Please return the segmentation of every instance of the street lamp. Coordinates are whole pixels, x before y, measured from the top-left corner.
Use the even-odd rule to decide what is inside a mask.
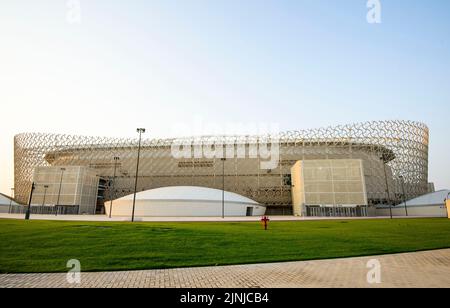
[[[389,203],[390,217],[392,220],[393,218],[392,211],[392,207],[390,198],[390,194],[388,180],[387,175],[386,164],[385,155],[381,155],[380,159],[382,160],[384,168],[384,172],[386,184],[387,199],[388,197],[387,202]]]
[[[142,134],[146,132],[146,129],[144,128],[138,128],[137,131],[139,134],[139,141],[138,152],[136,169],[135,184],[133,201],[132,216],[132,220],[130,221],[134,222],[135,209],[136,197],[137,188],[138,180],[139,167],[140,157],[141,146]]]
[[[30,218],[31,210],[31,206],[33,195],[33,193],[35,189],[35,184],[33,181],[32,185],[29,199],[28,206],[25,217],[25,220],[29,220]]]
[[[113,182],[110,194],[111,199],[110,203],[110,207],[109,218],[112,218],[112,210],[113,200],[115,197],[115,184],[116,178],[117,162],[121,159],[118,157],[114,157],[114,171]],[[114,192],[114,196],[112,195]]]
[[[43,213],[43,209],[45,205],[47,191],[49,187],[49,185],[44,185],[44,193],[42,206],[41,210],[41,214]]]
[[[224,220],[225,216],[225,164],[226,158],[221,158],[223,170],[222,175],[222,217]]]
[[[407,203],[405,191],[404,182],[404,178],[401,174],[399,177],[401,181],[403,194],[403,198],[405,209],[406,216],[408,216]]]
[[[11,214],[12,203],[13,199],[14,188],[11,188],[11,194],[10,203],[9,207],[8,214]]]
[[[60,200],[61,191],[62,187],[63,176],[65,171],[66,171],[66,168],[62,168],[60,169],[61,171],[61,176],[60,180],[59,191],[56,205],[55,206],[55,216],[57,216],[58,212],[57,213]]]

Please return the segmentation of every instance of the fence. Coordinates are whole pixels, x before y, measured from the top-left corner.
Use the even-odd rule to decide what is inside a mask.
[[[368,215],[367,209],[365,206],[351,207],[329,207],[311,206],[307,206],[307,216],[310,217],[367,217]]]
[[[73,206],[73,205],[70,206],[60,205],[58,206],[32,206],[30,213],[36,215],[79,215],[79,206],[77,205]],[[26,206],[19,206],[15,205],[11,207],[10,214],[26,214],[28,207]]]

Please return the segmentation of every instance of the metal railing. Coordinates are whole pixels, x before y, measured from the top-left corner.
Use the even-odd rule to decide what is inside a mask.
[[[367,209],[365,206],[349,207],[326,207],[310,206],[306,206],[306,213],[308,217],[367,217],[368,215]]]
[[[34,215],[79,215],[79,206],[75,205],[65,206],[62,205],[58,206],[31,206],[31,214]],[[27,210],[27,206],[13,205],[11,208],[11,214],[25,214]]]

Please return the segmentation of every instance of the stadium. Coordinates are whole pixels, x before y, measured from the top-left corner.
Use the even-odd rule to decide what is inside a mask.
[[[134,192],[138,152],[140,148],[140,159],[137,192],[169,187],[196,187],[227,191],[252,200],[266,208],[266,213],[272,215],[287,215],[368,216],[371,208],[389,204],[395,205],[428,193],[428,154],[429,132],[427,126],[421,123],[408,121],[375,121],[371,122],[308,130],[285,132],[275,137],[265,136],[222,136],[173,139],[143,140],[140,147],[138,140],[27,133],[15,136],[14,144],[15,162],[15,200],[23,205],[28,203],[33,181],[36,185],[31,202],[33,206],[41,206],[40,212],[51,211],[59,206],[62,213],[89,214],[105,213],[108,202],[128,196]],[[302,207],[296,213],[295,205],[297,193],[301,198]],[[213,152],[224,155],[206,155],[205,146]],[[175,155],[174,149],[179,149],[190,155]],[[277,163],[269,168],[261,167],[275,159]],[[263,148],[272,155],[259,155]],[[303,174],[298,179],[294,179],[294,172]],[[203,155],[194,155],[200,148]]]

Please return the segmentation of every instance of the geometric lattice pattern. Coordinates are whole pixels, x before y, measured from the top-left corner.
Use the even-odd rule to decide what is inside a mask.
[[[298,160],[325,159],[362,159],[369,204],[378,204],[390,201],[399,203],[403,198],[403,184],[408,198],[416,197],[427,192],[429,131],[425,124],[409,121],[376,121],[363,123],[309,130],[286,132],[276,137],[279,143],[279,160],[277,168],[270,170],[260,169],[262,158],[249,156],[244,158],[234,157],[223,162],[218,158],[174,158],[171,150],[172,144],[180,140],[170,139],[143,140],[142,145],[138,191],[169,186],[197,186],[221,189],[224,181],[226,190],[240,194],[270,206],[288,206],[292,205],[291,194],[290,169]],[[15,194],[18,201],[24,203],[28,200],[34,169],[38,166],[83,166],[95,169],[98,175],[112,182],[115,166],[117,173],[115,180],[115,191],[106,191],[106,200],[127,195],[133,191],[137,153],[137,140],[31,133],[17,135],[14,140],[15,162]],[[215,144],[219,143],[236,147],[243,144],[247,150],[252,146],[260,144],[263,138],[258,136],[218,136],[186,139],[183,143],[188,143],[193,149],[199,144]],[[386,186],[385,166],[390,194],[387,194]],[[114,161],[114,157],[121,158],[118,162]]]

